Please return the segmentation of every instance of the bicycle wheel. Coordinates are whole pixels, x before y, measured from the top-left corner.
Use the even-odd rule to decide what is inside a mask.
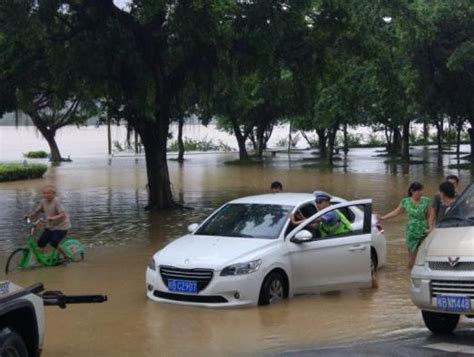
[[[61,243],[62,248],[68,256],[72,261],[76,262],[84,260],[84,245],[79,241],[75,239],[68,239]]]
[[[24,248],[19,248],[17,249],[11,253],[7,260],[7,262],[5,268],[5,274],[23,269],[23,268],[27,267],[28,251],[28,249]]]

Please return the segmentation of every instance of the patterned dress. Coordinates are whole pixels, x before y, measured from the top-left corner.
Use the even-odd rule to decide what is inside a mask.
[[[408,216],[408,221],[405,232],[405,238],[408,249],[410,253],[414,253],[426,236],[426,232],[428,228],[428,211],[431,205],[431,199],[427,197],[423,196],[417,204],[409,197],[402,198],[401,204]]]

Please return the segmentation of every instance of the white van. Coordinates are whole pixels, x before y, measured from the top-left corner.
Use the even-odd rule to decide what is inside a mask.
[[[425,324],[433,333],[444,334],[453,332],[457,325],[461,314],[470,318],[474,318],[474,183],[471,183],[462,194],[447,214],[438,224],[421,245],[419,249],[415,265],[411,273],[411,295],[413,303],[422,310],[422,314]]]

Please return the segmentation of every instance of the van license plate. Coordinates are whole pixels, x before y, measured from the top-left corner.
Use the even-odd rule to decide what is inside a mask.
[[[197,285],[197,281],[185,280],[172,279],[168,279],[168,287],[169,291],[179,292],[190,293],[196,293],[198,292]]]
[[[437,295],[437,309],[444,311],[453,311],[457,312],[470,311],[471,309],[471,302],[469,296],[459,296],[441,295]]]

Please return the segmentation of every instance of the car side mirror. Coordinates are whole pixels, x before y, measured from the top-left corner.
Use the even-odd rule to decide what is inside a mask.
[[[313,239],[313,236],[311,232],[307,230],[300,230],[295,236],[290,239],[291,242],[299,244],[310,241]]]
[[[190,224],[188,227],[188,230],[191,234],[193,232],[198,228],[199,224],[197,223],[192,223],[194,224]]]

